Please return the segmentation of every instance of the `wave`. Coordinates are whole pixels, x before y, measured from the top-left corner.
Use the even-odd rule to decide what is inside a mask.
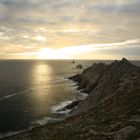
[[[31,125],[36,126],[41,126],[45,125],[49,123],[53,123],[56,122],[61,121],[65,118],[60,118],[46,117],[41,118],[43,119],[39,119],[31,122]]]
[[[7,95],[1,98],[0,97],[0,101],[10,98],[14,97],[15,96],[21,95],[27,93],[31,91],[31,88],[30,90],[26,90],[18,93]]]
[[[69,104],[70,104],[76,99],[85,99],[87,96],[87,94],[83,93],[82,90],[79,90],[77,89],[78,87],[76,83],[68,79],[63,77],[60,77],[54,82],[59,83],[64,82],[68,82],[69,86],[70,84],[71,86],[75,91],[76,89],[77,94],[75,98],[75,99],[64,101],[60,103],[57,105],[51,107],[50,109],[51,113],[55,115],[55,117],[47,117],[47,116],[33,121],[30,123],[30,127],[24,130],[14,132],[12,131],[4,134],[0,134],[0,138],[7,137],[19,134],[25,132],[32,130],[33,128],[45,125],[49,123],[55,123],[53,122],[63,121],[68,116],[70,111],[72,110],[70,109],[62,110],[62,108],[63,108]],[[36,89],[37,88],[34,88],[30,89],[17,93],[9,95],[3,96],[5,97],[0,98],[0,101],[3,100],[14,97],[20,95],[25,94],[31,92],[31,91]],[[39,88],[46,88],[49,86],[42,86]],[[60,117],[59,115],[60,113]]]
[[[43,126],[50,123],[54,123],[60,121],[62,121],[67,118],[65,117],[68,115],[64,115],[62,118],[62,116],[58,117],[44,117],[40,119],[35,120],[30,123],[30,127],[26,129],[19,131],[11,131],[6,133],[0,134],[0,139],[3,138],[8,137],[22,133],[27,132],[33,129],[34,128],[41,126]],[[73,102],[74,101],[65,101],[63,102],[59,103],[61,104],[56,105],[51,108],[52,113],[57,114],[55,113],[59,114],[66,114],[70,112],[68,111],[72,111],[70,109],[65,111],[56,111],[60,109],[61,109],[67,105]],[[6,98],[9,98],[17,95],[10,95]]]
[[[29,128],[18,131],[12,131],[5,133],[1,134],[0,132],[0,139],[3,138],[8,137],[19,134],[29,131],[30,131],[35,127],[31,126]]]
[[[30,131],[34,128],[41,126],[43,126],[47,124],[56,122],[64,120],[66,118],[54,118],[48,117],[44,117],[41,119],[37,119],[39,120],[32,121],[29,128],[18,131],[11,131],[6,133],[0,134],[0,139],[3,138],[8,137],[19,134],[24,133]]]
[[[20,95],[25,94],[31,91],[36,89],[37,88],[34,88],[30,89],[16,93],[15,93],[8,95],[5,96],[0,98],[0,101],[10,98]],[[56,86],[56,84],[65,83],[66,81],[70,83],[73,83],[70,81],[68,80],[70,79],[60,76],[56,78],[55,83],[54,81],[53,83],[54,79],[50,85],[53,86],[53,85]],[[42,86],[39,88],[47,88],[50,86],[45,85],[47,86]],[[69,84],[72,85],[74,84]]]
[[[88,94],[82,91],[84,90],[82,89],[79,90],[78,87],[79,87],[76,82],[72,81],[70,81],[70,84],[72,87],[76,92],[76,98],[75,96],[76,100],[85,100],[87,98]]]
[[[62,76],[58,76],[58,78],[57,76],[54,83],[56,84],[65,83],[67,83],[65,82],[70,83],[70,80],[67,78],[71,76],[64,76],[66,77]],[[53,79],[53,81],[54,81],[54,80]]]
[[[68,101],[64,101],[60,103],[59,104],[52,107],[51,108],[51,112],[54,114],[67,114],[72,110],[70,109],[63,110],[61,109],[68,105],[72,103],[73,101],[74,100],[70,100]],[[59,111],[60,110],[62,111]]]
[[[78,96],[77,95],[76,100],[85,100],[87,98],[88,94],[83,92],[79,91]]]
[[[56,105],[51,107],[51,109],[50,109],[53,114],[64,114],[66,116],[70,114],[68,113],[70,113],[72,109],[64,109],[63,111],[63,107],[64,108],[68,105],[72,103],[72,102],[78,100],[76,101],[81,100],[85,100],[87,98],[88,94],[84,93],[82,89],[80,90],[79,91],[78,86],[74,81],[70,81],[68,78],[69,84],[70,85],[71,85],[74,90],[75,92],[76,90],[75,98],[74,98],[71,100],[64,101],[59,103],[59,104]]]
[[[22,132],[23,131],[11,132],[13,131],[3,134],[0,134],[0,139],[6,137],[13,136],[11,135],[16,135]]]
[[[15,93],[8,95],[5,96],[0,98],[0,101],[10,98],[20,95],[28,93],[34,90],[36,90],[36,88],[32,88],[32,89],[25,90],[17,93]],[[40,88],[44,89],[50,87],[46,85],[47,86],[41,86]]]

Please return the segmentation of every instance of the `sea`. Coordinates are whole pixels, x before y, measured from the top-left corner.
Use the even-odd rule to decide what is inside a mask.
[[[108,64],[109,64],[113,61],[97,60],[76,60],[75,63],[72,63],[71,60],[0,60],[0,138],[11,135],[19,133],[23,131],[27,131],[32,129],[32,128],[62,120],[68,117],[70,110],[58,111],[59,110],[68,104],[77,99],[82,99],[86,98],[85,94],[77,90],[76,84],[67,78],[71,76],[80,73],[85,69],[90,66],[94,63],[98,63],[102,62]],[[83,69],[77,69],[75,65],[82,64]],[[132,61],[133,64],[140,66],[140,61]]]

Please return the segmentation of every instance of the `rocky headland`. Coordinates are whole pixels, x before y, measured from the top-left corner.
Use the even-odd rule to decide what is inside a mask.
[[[36,128],[28,132],[22,133],[11,137],[3,138],[3,140],[78,140],[76,139],[83,140],[140,140],[140,68],[132,64],[124,58],[120,61],[115,61],[109,65],[103,64],[104,63],[94,64],[88,68],[84,70],[82,74],[76,75],[69,78],[74,81],[78,84],[78,88],[88,94],[87,99],[80,101],[76,101],[65,108],[69,108],[67,109],[73,108],[71,112],[69,117],[63,121]]]

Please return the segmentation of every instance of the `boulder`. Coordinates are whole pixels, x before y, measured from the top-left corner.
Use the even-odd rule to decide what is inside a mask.
[[[78,105],[81,101],[82,100],[78,100],[74,101],[71,103],[62,108],[56,111],[60,112],[58,111],[64,111],[68,109],[72,109]]]
[[[136,128],[132,126],[128,126],[124,128],[123,128],[116,132],[116,134],[114,136],[114,140],[127,140],[131,138],[131,136],[134,136],[135,131],[136,133]]]

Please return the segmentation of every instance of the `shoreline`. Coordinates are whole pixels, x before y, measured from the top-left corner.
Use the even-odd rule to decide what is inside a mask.
[[[82,92],[79,88],[78,90],[79,87],[77,83],[71,79],[69,78],[72,76],[65,78],[63,78],[69,80],[71,82],[74,89],[77,90],[79,95],[76,95],[77,98],[79,98],[79,99],[75,99],[70,101],[70,100],[63,101],[56,105],[51,107],[50,109],[53,115],[54,114],[62,114],[66,117],[62,118],[58,118],[48,117],[43,117],[46,118],[46,122],[43,124],[41,124],[41,122],[37,124],[36,122],[39,122],[39,120],[36,120],[34,124],[25,129],[17,131],[13,131],[5,133],[1,134],[3,133],[0,134],[0,139],[3,139],[15,136],[21,134],[27,133],[34,130],[35,129],[41,128],[51,124],[53,125],[53,124],[61,122],[70,117],[72,117],[71,114],[70,114],[73,109],[83,100],[87,97],[87,93]],[[43,120],[41,119],[40,119],[41,121]],[[11,97],[13,96],[8,96]]]

